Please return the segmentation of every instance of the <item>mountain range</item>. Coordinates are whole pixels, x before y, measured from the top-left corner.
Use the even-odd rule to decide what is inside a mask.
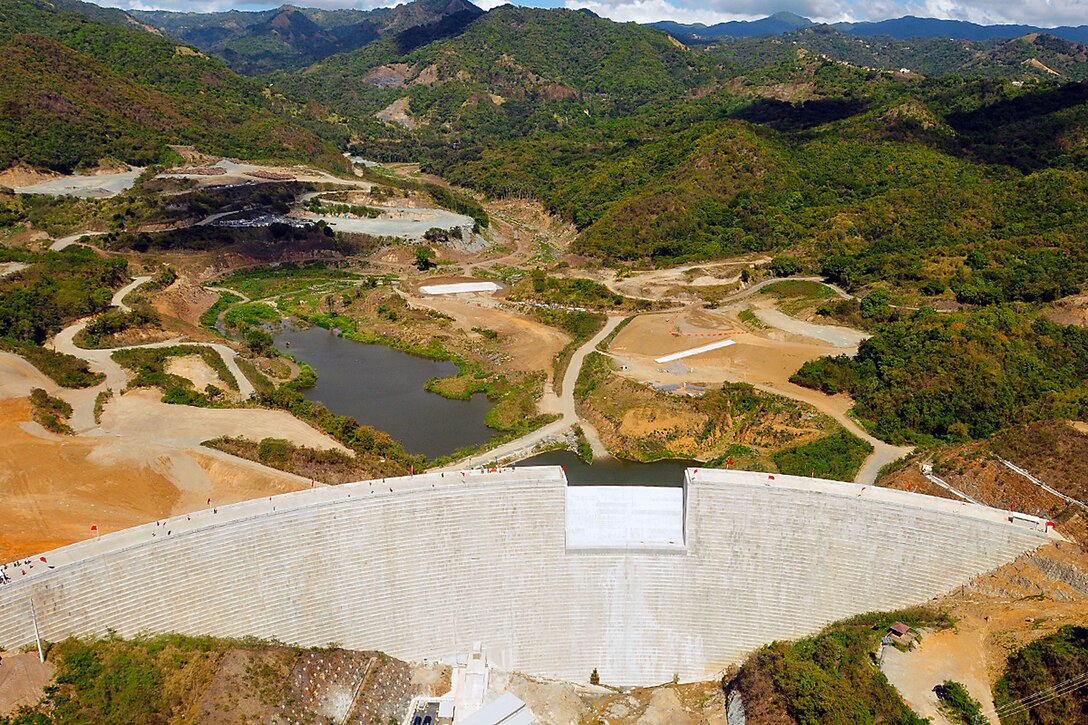
[[[899,18],[872,22],[838,23],[829,26],[842,33],[866,37],[883,36],[903,40],[923,38],[941,38],[978,41],[1013,38],[1041,33],[1080,43],[1088,43],[1088,25],[1055,27],[1051,28],[1015,24],[997,25],[982,25],[966,21],[907,16]],[[782,12],[754,21],[732,21],[712,25],[696,24],[685,24],[669,21],[650,23],[651,27],[662,30],[685,42],[703,43],[722,38],[741,38],[780,35],[816,26],[813,21],[793,13]]]
[[[326,10],[285,5],[273,10],[253,12],[186,13],[136,10],[130,12],[131,16],[205,52],[221,58],[242,74],[254,74],[301,68],[334,54],[351,51],[383,38],[392,38],[403,53],[435,39],[457,33],[484,12],[466,0],[416,0],[393,7],[364,11],[352,9]]]

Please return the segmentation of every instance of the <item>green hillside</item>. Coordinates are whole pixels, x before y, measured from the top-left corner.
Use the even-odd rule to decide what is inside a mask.
[[[958,76],[1015,79],[1026,81],[1039,80],[1075,81],[1088,79],[1088,46],[1044,34],[1030,34],[1019,38],[976,41],[938,37],[902,40],[884,36],[857,36],[843,33],[823,24],[777,37],[722,39],[705,51],[727,63],[745,69],[755,69],[793,57],[800,48],[809,53],[867,68],[890,70],[904,69],[927,76]]]
[[[1057,67],[1081,71],[1084,47],[1044,36],[968,46],[941,40],[918,42],[913,52],[948,71],[967,68],[974,77],[878,71],[860,64],[891,49],[908,54],[908,42],[848,37],[826,27],[809,28],[783,38],[751,39],[697,49],[685,48],[661,32],[631,24],[617,24],[583,12],[503,7],[483,15],[459,34],[402,54],[385,39],[275,80],[279,90],[320,101],[345,119],[356,135],[355,150],[374,157],[421,160],[426,169],[492,197],[525,196],[537,198],[581,229],[575,250],[611,262],[660,265],[754,251],[794,254],[851,290],[882,283],[907,296],[981,303],[1044,299],[1078,286],[1070,281],[1088,270],[1085,213],[1088,158],[1088,82],[1063,82],[1036,68],[1020,80],[978,77],[1020,67],[1031,53],[1046,52]],[[373,115],[398,100],[414,128],[378,122]],[[989,263],[975,269],[962,263],[975,248],[987,248]],[[1051,276],[1050,288],[1033,281],[1035,271]],[[884,62],[906,62],[893,54]]]
[[[415,0],[390,8],[378,8],[373,10],[300,8],[289,5],[266,11],[237,11],[206,13],[151,11],[131,11],[133,17],[223,60],[238,72],[249,75],[302,68],[333,54],[353,51],[381,38],[390,38],[400,43],[411,45],[414,39],[429,40],[455,32],[483,12],[465,0]],[[434,30],[442,24],[444,32]]]
[[[11,0],[0,6],[0,103],[6,111],[0,116],[0,169],[17,163],[63,171],[94,164],[106,156],[134,164],[146,164],[163,159],[171,143],[191,144],[208,153],[249,158],[305,160],[333,167],[342,163],[332,146],[316,132],[332,137],[332,130],[304,117],[290,115],[256,85],[236,75],[219,62],[139,28],[97,22],[82,14],[27,0]]]
[[[481,142],[520,136],[537,128],[576,128],[594,123],[596,119],[628,116],[650,106],[658,107],[701,83],[707,63],[660,32],[632,24],[619,24],[582,12],[502,6],[473,21],[461,34],[404,53],[392,39],[382,40],[353,53],[336,55],[293,76],[276,77],[277,88],[319,100],[341,114],[355,117],[372,114],[400,97],[409,99],[408,112],[423,125],[422,137],[478,138]]]

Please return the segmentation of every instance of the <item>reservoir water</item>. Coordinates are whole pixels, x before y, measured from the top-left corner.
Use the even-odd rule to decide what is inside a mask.
[[[484,419],[492,405],[483,394],[466,401],[446,399],[423,388],[431,378],[452,376],[459,370],[453,362],[431,360],[410,355],[381,345],[363,344],[342,338],[325,329],[314,327],[303,329],[285,326],[275,334],[277,347],[313,367],[318,377],[316,386],[304,392],[307,399],[322,403],[333,413],[352,416],[361,423],[383,431],[402,443],[408,452],[423,454],[430,458],[449,454],[463,447],[485,443],[495,432],[484,424]]]
[[[618,459],[597,460],[591,465],[587,464],[573,452],[566,450],[558,450],[537,455],[519,462],[516,466],[547,465],[560,465],[564,467],[569,485],[614,485],[682,487],[685,469],[689,467],[697,468],[704,464],[683,460],[667,460],[650,463],[642,463]]]

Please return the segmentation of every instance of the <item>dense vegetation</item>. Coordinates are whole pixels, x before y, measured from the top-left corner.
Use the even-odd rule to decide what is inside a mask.
[[[122,259],[101,257],[86,247],[71,247],[61,253],[35,253],[0,248],[0,261],[13,261],[28,265],[24,270],[0,279],[0,338],[6,338],[14,342],[40,344],[72,320],[106,310],[110,305],[114,289],[127,280],[127,263]]]
[[[746,660],[739,673],[728,685],[726,689],[738,689],[743,695],[749,722],[793,721],[803,725],[829,725],[863,723],[895,723],[901,725],[921,725],[926,722],[913,713],[878,668],[875,657],[880,640],[893,622],[900,621],[911,626],[945,627],[951,624],[946,615],[920,609],[888,613],[860,615],[832,625],[817,635],[792,642],[775,642],[760,649]]]
[[[50,431],[59,434],[69,434],[74,433],[67,422],[73,411],[72,407],[64,400],[50,395],[43,389],[35,388],[31,390],[30,400],[32,407],[34,420]]]
[[[1030,72],[1020,87],[1009,82],[1007,69],[1036,68],[1023,62],[1034,54],[1064,68],[1084,68],[1085,47],[1044,37],[1010,41],[990,49],[1002,62],[934,41],[919,44],[945,72],[970,74],[974,79],[881,72],[850,63],[865,61],[847,52],[875,43],[868,53],[905,52],[910,43],[848,39],[835,31],[807,30],[785,40],[760,38],[703,50],[686,49],[647,28],[622,26],[582,13],[502,7],[473,22],[462,34],[402,55],[381,42],[278,81],[293,92],[319,99],[354,123],[401,97],[419,129],[358,127],[369,138],[357,151],[376,157],[424,159],[426,168],[491,196],[533,196],[581,228],[577,249],[613,261],[661,264],[753,251],[797,249],[815,270],[853,290],[879,282],[910,295],[982,304],[1013,300],[1047,300],[1073,291],[1088,274],[1084,244],[1088,181],[1083,135],[1088,124],[1088,84],[1055,82],[1047,71]],[[883,61],[899,67],[893,53]]]
[[[831,393],[847,391],[856,399],[855,413],[882,439],[897,441],[963,440],[990,436],[1006,426],[1053,417],[1082,419],[1088,412],[1088,330],[1081,327],[1056,325],[1011,305],[961,313],[939,314],[926,308],[905,319],[880,326],[874,336],[862,344],[856,358],[842,356],[807,362],[793,377],[794,382]]]
[[[385,37],[400,47],[415,45],[457,30],[483,12],[470,3],[454,0],[417,0],[390,8],[378,8],[368,11],[345,8],[330,11],[316,8],[299,8],[287,5],[271,10],[254,12],[189,13],[157,11],[132,11],[133,16],[224,60],[240,73],[254,74],[300,68],[334,54],[353,50]]]
[[[289,115],[290,104],[263,96],[261,87],[235,74],[218,61],[133,26],[108,25],[77,12],[34,0],[9,0],[0,7],[0,107],[0,169],[18,163],[65,172],[110,158],[141,166],[171,158],[167,144],[192,144],[205,152],[236,157],[306,161],[339,169],[343,164],[333,147],[314,131],[330,139],[338,136],[332,127],[302,114]]]
[[[965,686],[957,681],[947,680],[935,688],[939,699],[942,712],[956,725],[976,725],[985,721],[981,704],[971,696]]]
[[[98,641],[70,639],[50,646],[50,657],[57,666],[53,684],[48,686],[42,703],[0,720],[4,725],[47,725],[51,723],[164,723],[172,721],[190,694],[189,688],[205,680],[225,649],[229,641],[171,635],[160,635],[126,641],[111,637]]]
[[[1088,674],[1088,627],[1067,625],[1054,634],[1036,641],[1012,655],[1007,662],[1005,672],[994,687],[995,702],[1004,725],[1085,725],[1088,721],[1088,698],[1084,698],[1084,689],[1071,689]],[[1023,702],[1027,697],[1034,706],[1027,710]],[[1057,693],[1066,693],[1059,697],[1045,697]]]
[[[858,470],[872,451],[872,446],[843,430],[833,435],[794,447],[781,450],[772,455],[772,459],[781,473],[846,481],[853,481]]]

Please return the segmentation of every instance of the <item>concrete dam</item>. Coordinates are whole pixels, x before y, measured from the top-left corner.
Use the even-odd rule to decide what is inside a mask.
[[[765,473],[688,468],[682,487],[568,487],[561,467],[539,467],[422,475],[320,488],[224,506],[124,530],[55,550],[6,568],[10,581],[0,586],[0,645],[11,648],[35,642],[35,623],[45,641],[114,631],[126,637],[149,631],[237,637],[248,635],[302,645],[377,649],[406,660],[448,659],[481,643],[497,667],[584,682],[595,667],[605,683],[633,685],[710,677],[766,642],[806,635],[837,619],[868,611],[893,609],[924,602],[1057,537],[1044,521],[968,503],[868,486]]]

